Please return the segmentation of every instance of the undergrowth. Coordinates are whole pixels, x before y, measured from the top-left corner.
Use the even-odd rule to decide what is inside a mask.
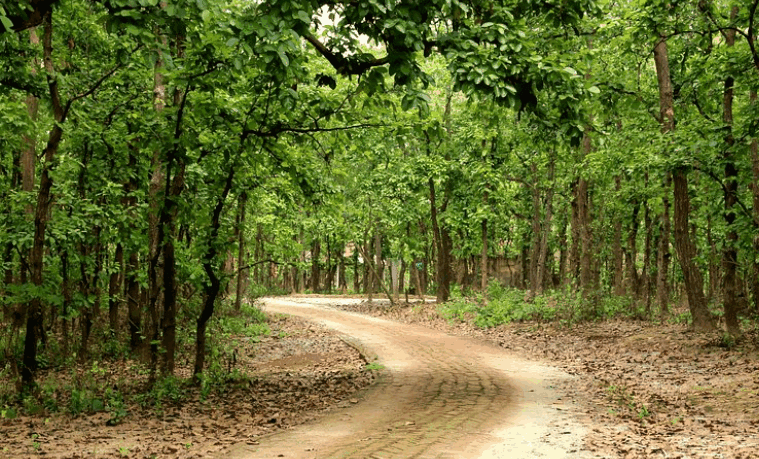
[[[111,336],[104,336],[92,347],[90,359],[83,364],[74,355],[67,355],[58,348],[56,339],[50,339],[47,346],[40,355],[41,370],[35,388],[25,393],[17,392],[8,362],[0,366],[0,419],[13,419],[21,415],[48,416],[56,413],[72,417],[104,412],[109,414],[108,425],[117,425],[135,409],[152,411],[156,415],[161,415],[168,406],[177,405],[193,397],[203,401],[214,393],[223,393],[247,377],[237,365],[238,357],[245,347],[255,346],[270,330],[265,314],[255,305],[243,304],[238,312],[230,302],[223,302],[207,325],[206,364],[202,377],[197,381],[172,375],[155,375],[143,358],[132,354],[128,346]],[[194,332],[177,346],[176,364],[190,367],[194,362]],[[190,330],[190,324],[177,324]]]
[[[439,313],[449,321],[470,322],[481,328],[489,328],[504,324],[529,321],[539,322],[559,322],[566,325],[588,321],[605,320],[617,317],[633,318],[642,316],[643,312],[630,298],[596,294],[592,294],[585,297],[569,289],[552,291],[537,295],[531,292],[505,286],[494,280],[490,282],[485,296],[480,292],[461,292],[460,288],[453,291],[451,300],[439,306]]]

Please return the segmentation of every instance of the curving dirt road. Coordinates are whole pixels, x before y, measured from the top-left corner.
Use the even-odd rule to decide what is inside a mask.
[[[265,311],[294,315],[324,324],[338,331],[387,369],[379,382],[357,399],[348,401],[349,405],[315,421],[261,439],[260,445],[238,445],[225,459],[280,458],[520,458],[543,458],[584,457],[579,451],[585,429],[572,417],[572,403],[565,404],[550,382],[570,377],[556,369],[520,359],[492,346],[470,339],[452,336],[426,328],[393,322],[338,310],[328,306],[335,298],[267,299]]]

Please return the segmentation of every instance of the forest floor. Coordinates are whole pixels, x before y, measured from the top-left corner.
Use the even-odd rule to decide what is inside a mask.
[[[0,459],[50,458],[60,459],[108,458],[135,459],[223,457],[233,445],[245,442],[254,445],[259,437],[305,422],[331,410],[354,403],[356,392],[372,384],[378,372],[366,368],[366,362],[360,353],[331,329],[296,318],[273,315],[270,319],[271,334],[256,342],[239,339],[233,362],[228,362],[239,381],[227,383],[221,391],[212,389],[202,402],[199,389],[180,380],[159,387],[164,403],[145,406],[134,403],[124,407],[128,414],[115,426],[108,425],[113,414],[101,409],[95,414],[48,413],[43,410],[35,416],[22,415],[12,419],[0,419]],[[143,366],[131,361],[119,361],[112,364],[99,363],[97,387],[109,386],[124,392],[144,390],[147,376]],[[56,384],[65,387],[72,374],[48,373],[39,376],[41,382],[57,380]],[[180,359],[176,373],[181,378],[188,378],[192,370],[191,363]],[[57,393],[58,403],[63,406],[71,406],[68,394]],[[86,374],[93,375],[89,366]]]
[[[441,318],[435,304],[415,304],[391,307],[380,301],[369,303],[332,296],[326,301],[334,308],[392,320],[496,345],[520,361],[546,362],[575,377],[550,379],[564,399],[547,403],[554,428],[543,432],[540,442],[562,446],[528,456],[496,454],[492,457],[700,458],[756,458],[759,447],[759,339],[755,330],[748,332],[744,341],[734,346],[719,336],[690,333],[683,324],[617,321],[582,324],[565,327],[559,324],[517,323],[486,329]],[[198,390],[189,386],[166,387],[183,392],[180,403],[145,406],[126,406],[127,414],[116,427],[106,425],[112,416],[105,412],[73,417],[63,413],[0,419],[0,458],[175,458],[264,457],[257,454],[243,455],[298,425],[314,426],[314,421],[337,416],[351,423],[358,419],[345,414],[354,411],[359,418],[378,386],[387,385],[384,374],[341,335],[313,322],[272,314],[271,334],[257,343],[241,344],[231,365],[246,376],[220,393],[213,390],[202,402]],[[123,385],[137,391],[146,375],[128,360],[101,366],[99,375],[116,389]],[[419,430],[422,421],[409,414],[386,429],[394,435]],[[516,376],[532,371],[528,364],[518,363],[512,370]],[[177,374],[187,377],[192,368],[184,361]],[[579,448],[567,443],[567,438],[580,436]],[[50,374],[40,377],[64,379],[72,375]],[[384,439],[359,438],[367,444]],[[305,296],[295,300],[308,302],[313,297]],[[280,457],[301,457],[295,452]]]
[[[468,323],[450,322],[440,317],[435,304],[418,304],[390,307],[387,302],[341,304],[342,309],[408,323],[419,324],[455,335],[469,336],[489,341],[524,358],[549,362],[578,377],[557,384],[582,406],[584,424],[589,428],[582,449],[595,457],[624,458],[756,458],[759,454],[759,339],[756,330],[748,331],[742,343],[728,343],[718,334],[701,334],[690,332],[684,324],[620,321],[577,324],[567,328],[558,324],[517,323],[486,329],[477,328]]]

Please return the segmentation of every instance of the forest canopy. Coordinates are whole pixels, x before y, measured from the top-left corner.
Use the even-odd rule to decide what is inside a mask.
[[[573,320],[588,320],[602,315],[603,298],[627,297],[631,316],[665,317],[684,304],[693,329],[712,330],[724,324],[729,335],[741,338],[741,320],[754,320],[759,310],[759,154],[757,150],[759,55],[756,45],[757,0],[740,1],[409,1],[26,0],[0,2],[0,196],[2,200],[1,371],[11,373],[27,389],[52,348],[72,350],[85,362],[93,342],[114,341],[151,364],[154,374],[173,374],[177,342],[194,342],[194,377],[201,378],[206,366],[206,330],[219,305],[228,300],[236,310],[260,292],[350,292],[385,295],[397,303],[401,294],[434,294],[441,304],[455,291],[479,291],[486,303],[489,283],[525,291],[528,302],[547,291],[562,291],[587,305]]]

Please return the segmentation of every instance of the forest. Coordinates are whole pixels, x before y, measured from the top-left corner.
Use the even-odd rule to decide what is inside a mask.
[[[209,329],[225,316],[251,310],[252,300],[263,295],[298,293],[348,293],[400,302],[430,294],[456,314],[472,313],[483,327],[524,320],[583,322],[619,317],[658,321],[676,318],[694,330],[718,333],[724,342],[742,342],[759,318],[759,65],[757,0],[507,0],[255,0],[2,0],[0,46],[0,260],[0,375],[15,386],[3,390],[0,409],[38,391],[40,371],[128,355],[139,356],[154,382],[175,373],[177,353],[190,348],[193,380],[201,385],[220,364]],[[518,306],[488,300],[496,289],[519,297]]]

